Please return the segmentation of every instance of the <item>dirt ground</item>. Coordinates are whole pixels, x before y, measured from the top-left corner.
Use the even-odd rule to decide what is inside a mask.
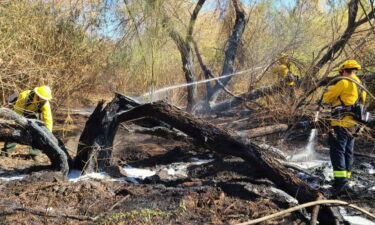
[[[8,180],[0,179],[0,224],[234,224],[261,217],[296,205],[292,198],[274,190],[272,182],[264,178],[256,168],[239,158],[222,155],[184,143],[170,141],[146,135],[129,134],[125,125],[120,127],[115,140],[113,161],[122,167],[127,166],[158,171],[155,175],[144,179],[122,179],[113,174],[105,179],[96,178],[75,180],[67,178],[56,172],[45,170],[49,163],[48,158],[41,154],[41,162],[35,162],[29,158],[27,146],[19,146],[10,158],[0,157],[0,177],[28,175],[22,179]],[[362,201],[356,204],[374,213],[375,179],[370,167],[375,165],[375,157],[358,156],[355,161],[353,181],[361,185],[355,185],[339,198],[346,201]],[[88,116],[63,114],[56,118],[56,135],[62,139],[74,157],[79,137]],[[301,178],[323,190],[327,190],[329,182],[323,176],[324,165],[307,171],[309,175],[295,171]],[[282,218],[267,221],[262,224],[309,224],[303,209]],[[186,176],[171,175],[170,169],[177,163],[186,165]],[[319,144],[321,158],[327,158],[327,152],[323,143]],[[357,212],[346,209],[348,215],[357,215]],[[204,163],[195,163],[204,159]]]

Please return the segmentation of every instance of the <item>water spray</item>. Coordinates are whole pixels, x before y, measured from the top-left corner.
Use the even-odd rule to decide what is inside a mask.
[[[253,67],[249,69],[233,73],[224,75],[223,76],[211,78],[194,82],[189,83],[179,84],[167,87],[162,88],[157,90],[150,93],[150,92],[145,93],[137,98],[143,98],[154,94],[158,94],[166,91],[178,88],[191,86],[193,85],[205,83],[216,80],[218,80],[229,77],[247,73],[249,72],[263,68],[262,66],[257,66],[259,67]]]

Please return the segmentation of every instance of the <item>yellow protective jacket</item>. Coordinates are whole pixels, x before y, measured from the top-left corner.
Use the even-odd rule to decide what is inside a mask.
[[[327,92],[323,96],[323,102],[327,102],[332,104],[332,106],[337,106],[343,103],[345,106],[349,106],[354,105],[358,98],[358,90],[357,86],[354,82],[344,79],[342,79],[333,86],[329,88]],[[353,118],[353,116],[344,116],[342,120],[333,120],[331,123],[332,126],[351,127],[355,126],[356,122]],[[363,103],[364,104],[366,99],[367,93],[364,91],[362,91]],[[349,77],[359,82],[361,80],[355,75],[350,75]]]
[[[41,116],[41,120],[45,122],[45,126],[52,132],[53,122],[51,108],[49,101],[48,101],[43,105],[40,107],[38,102],[37,100],[37,96],[35,93],[33,99],[30,105],[26,106],[27,103],[29,98],[30,90],[27,90],[20,93],[14,107],[14,111],[20,115],[24,115],[25,113],[29,113],[36,114],[40,112]],[[38,110],[39,107],[41,108]]]
[[[277,74],[280,81],[283,80],[284,80],[288,77],[289,73],[293,73],[291,74],[295,75],[292,70],[292,64],[288,63],[282,63],[277,65],[276,65],[271,68],[271,71],[276,74]],[[295,85],[295,82],[293,81],[289,82],[286,82],[286,84],[291,86]]]

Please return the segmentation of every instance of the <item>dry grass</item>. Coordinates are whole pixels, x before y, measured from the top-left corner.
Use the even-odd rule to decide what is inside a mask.
[[[54,97],[54,102],[58,104],[70,97],[78,96],[83,96],[94,87],[96,78],[100,73],[103,63],[105,55],[103,52],[105,49],[103,44],[93,38],[88,37],[84,30],[84,28],[77,23],[78,18],[60,9],[53,9],[51,4],[38,1],[14,0],[0,3],[0,57],[2,60],[0,67],[0,79],[1,93],[0,98],[3,104],[5,103],[8,95],[13,92],[20,92],[26,89],[30,89],[38,85],[45,84],[52,86]]]

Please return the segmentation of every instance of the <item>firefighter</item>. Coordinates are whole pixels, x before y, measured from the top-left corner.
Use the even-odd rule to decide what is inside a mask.
[[[354,82],[344,79],[340,79],[335,85],[330,87],[323,95],[323,102],[331,103],[332,107],[333,117],[331,123],[332,128],[329,136],[330,156],[333,169],[333,175],[334,179],[332,191],[332,195],[336,195],[344,190],[349,178],[351,177],[351,172],[353,163],[354,145],[355,141],[353,135],[356,131],[357,127],[357,122],[352,115],[346,114],[361,96],[364,104],[366,97],[366,92],[362,91],[359,97],[359,88]],[[361,68],[357,61],[353,60],[347,60],[339,66],[339,73],[343,76],[351,78],[360,83],[360,79],[357,77],[357,73]],[[336,109],[343,110],[338,114]]]
[[[296,96],[296,92],[295,87],[298,77],[294,72],[296,71],[293,71],[294,66],[289,60],[287,54],[283,52],[284,53],[281,53],[279,58],[275,65],[271,68],[271,70],[277,77],[280,83],[284,85],[282,96],[283,96],[282,100],[289,98],[288,102],[284,103],[289,104],[295,100]]]
[[[49,102],[52,98],[52,94],[51,89],[47,86],[43,85],[38,87],[37,87],[32,90],[27,90],[20,93],[17,98],[16,102],[14,106],[14,111],[19,114],[27,118],[40,119],[44,122],[46,127],[52,132],[53,122],[51,109],[50,102]],[[1,156],[5,156],[8,157],[10,152],[11,152],[15,149],[16,143],[6,142],[1,152]],[[31,156],[35,161],[39,161],[38,155],[40,154],[40,150],[32,148],[30,148],[29,152]]]

